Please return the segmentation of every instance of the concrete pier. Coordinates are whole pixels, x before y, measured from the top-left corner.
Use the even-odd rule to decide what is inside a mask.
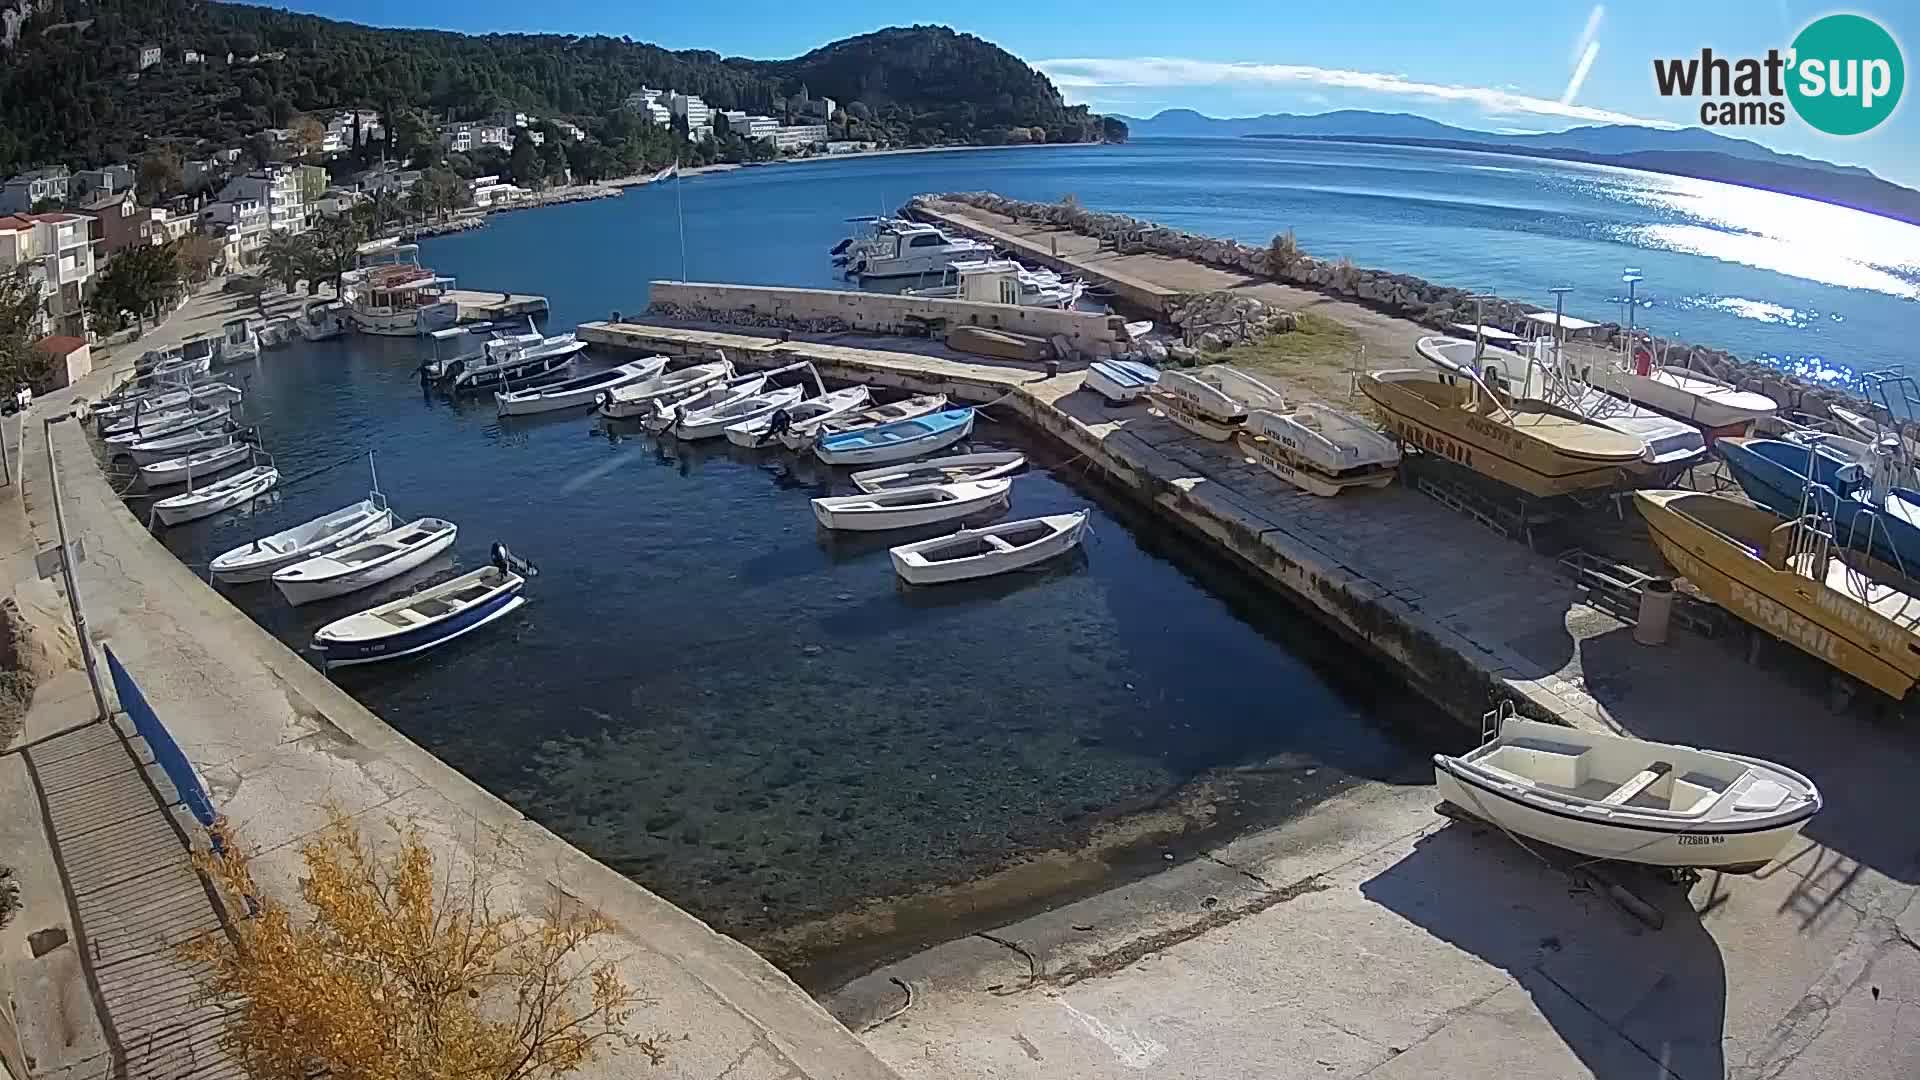
[[[456,289],[449,292],[448,297],[459,304],[460,322],[483,322],[543,315],[548,311],[548,300],[545,296],[465,289]]]

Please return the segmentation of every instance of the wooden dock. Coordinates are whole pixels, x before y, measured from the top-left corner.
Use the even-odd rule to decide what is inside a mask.
[[[542,316],[549,310],[548,301],[544,296],[464,289],[454,289],[447,294],[459,305],[461,322],[482,322]]]

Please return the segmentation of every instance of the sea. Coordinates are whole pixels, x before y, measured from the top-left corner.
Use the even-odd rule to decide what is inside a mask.
[[[807,500],[852,490],[845,473],[782,453],[662,440],[582,412],[499,419],[488,401],[451,402],[417,382],[424,347],[411,339],[355,337],[289,346],[229,371],[287,482],[256,508],[164,531],[167,546],[199,571],[219,552],[350,503],[377,480],[402,517],[443,516],[461,528],[455,552],[416,573],[350,597],[291,609],[266,584],[218,588],[297,651],[322,623],[482,564],[497,540],[540,568],[514,616],[421,659],[337,671],[337,682],[401,731],[557,834],[807,978],[978,929],[1197,852],[1202,841],[1283,819],[1361,783],[1429,783],[1428,754],[1469,738],[1373,661],[1209,551],[1122,500],[1057,447],[1000,417],[981,422],[972,448],[1025,450],[1033,466],[1015,485],[1014,516],[1091,509],[1093,535],[1081,551],[1035,572],[927,590],[896,584],[882,537],[832,537],[816,530]],[[1896,365],[1915,312],[1917,230],[1781,196],[1650,174],[1441,151],[1207,140],[1144,140],[1128,145],[916,154],[739,169],[638,188],[614,199],[498,215],[482,230],[426,242],[424,261],[466,287],[548,295],[550,330],[645,308],[649,280],[664,278],[825,286],[838,283],[826,253],[860,215],[889,212],[914,193],[987,189],[1036,200],[1064,198],[1254,243],[1290,227],[1308,251],[1522,298],[1571,283],[1570,313],[1611,318],[1623,266],[1646,273],[1639,321],[1690,339],[1827,370]],[[891,908],[1116,835],[1156,813],[1184,827],[1100,857],[1107,872],[946,909],[949,918],[894,921]]]

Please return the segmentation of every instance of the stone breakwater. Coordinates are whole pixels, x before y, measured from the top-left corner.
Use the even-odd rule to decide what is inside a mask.
[[[901,211],[906,215],[932,202],[958,203],[1019,220],[1044,224],[1096,238],[1122,252],[1143,252],[1184,259],[1352,300],[1446,333],[1460,332],[1450,324],[1474,321],[1475,305],[1468,290],[1436,284],[1411,275],[1357,266],[1349,260],[1326,260],[1300,251],[1287,235],[1265,248],[1188,232],[1128,215],[1090,210],[1074,202],[1043,203],[1011,199],[989,191],[916,195]],[[1842,388],[1808,382],[1761,362],[1744,359],[1717,347],[1675,342],[1666,347],[1661,363],[1690,366],[1740,387],[1764,393],[1781,403],[1784,410],[1825,417],[1828,404],[1846,404],[1886,420],[1885,411]],[[1513,327],[1524,314],[1550,310],[1527,302],[1492,297],[1479,303],[1486,326]],[[1625,329],[1617,323],[1605,322],[1596,332],[1606,344],[1618,347]]]
[[[728,325],[814,334],[836,334],[852,332],[855,328],[849,323],[837,318],[792,319],[745,309],[721,309],[683,305],[668,301],[657,301],[649,304],[645,312],[647,318],[698,324]],[[620,322],[620,313],[615,311],[612,322]]]

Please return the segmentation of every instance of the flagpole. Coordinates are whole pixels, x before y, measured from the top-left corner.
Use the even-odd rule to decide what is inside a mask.
[[[676,157],[675,167],[676,213],[678,222],[680,246],[682,259],[682,271],[681,280],[684,284],[687,280],[687,261],[683,206],[681,191],[682,181],[680,163]]]

